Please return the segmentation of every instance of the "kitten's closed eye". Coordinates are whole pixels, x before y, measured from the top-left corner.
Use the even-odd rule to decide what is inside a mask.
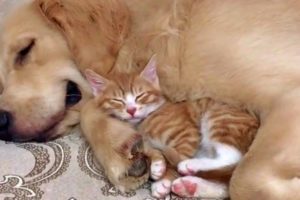
[[[136,101],[139,102],[143,101],[143,99],[144,99],[149,95],[147,94],[149,93],[145,92],[140,94],[136,97]]]
[[[146,93],[143,93],[137,96],[136,98],[136,102],[144,104],[154,103],[159,100],[158,96],[153,93],[149,92],[144,92]]]
[[[110,110],[120,110],[124,109],[125,105],[126,104],[122,101],[118,99],[107,99],[103,105],[101,106],[104,108]]]
[[[125,102],[121,99],[110,99],[109,102],[113,104],[124,105],[125,105]]]

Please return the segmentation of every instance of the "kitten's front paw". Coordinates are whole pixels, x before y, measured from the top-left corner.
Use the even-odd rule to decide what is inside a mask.
[[[188,159],[183,161],[178,164],[178,172],[182,174],[183,175],[193,175],[197,173],[199,164],[196,159]]]
[[[171,185],[172,185],[170,180],[164,179],[153,183],[151,187],[152,195],[154,197],[160,199],[165,198],[169,193],[170,195],[171,189]]]
[[[166,168],[166,164],[163,160],[159,160],[157,161],[153,161],[155,162],[151,163],[151,178],[154,180],[158,180],[165,174]]]

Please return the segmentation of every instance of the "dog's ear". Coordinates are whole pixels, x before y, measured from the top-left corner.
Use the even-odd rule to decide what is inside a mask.
[[[127,36],[129,29],[130,21],[129,12],[126,5],[123,0],[52,0],[36,0],[35,2],[42,15],[46,17],[50,23],[59,28],[65,37],[77,63],[82,71],[88,67],[101,74],[107,74],[112,68],[119,50],[124,40]]]

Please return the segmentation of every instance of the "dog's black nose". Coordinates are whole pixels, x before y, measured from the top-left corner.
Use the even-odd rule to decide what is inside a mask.
[[[10,123],[10,117],[11,119],[10,115],[11,116],[9,112],[5,111],[0,111],[0,131],[3,132],[7,131],[9,127]]]
[[[12,141],[12,137],[8,130],[11,123],[12,117],[11,119],[11,114],[9,112],[5,111],[0,111],[0,140],[8,141]]]

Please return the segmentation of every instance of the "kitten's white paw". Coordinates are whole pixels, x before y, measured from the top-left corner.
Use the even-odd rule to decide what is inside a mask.
[[[152,195],[154,197],[160,199],[165,198],[169,193],[170,195],[171,189],[171,185],[172,185],[170,180],[164,179],[161,180],[153,183],[151,187]]]
[[[191,176],[187,176],[185,177],[179,178],[175,180],[172,184],[172,192],[182,197],[186,197],[207,198],[219,198],[223,199],[228,197],[228,189],[226,185],[221,183],[213,182],[202,179],[198,177]]]
[[[160,160],[158,161],[154,161],[151,165],[151,178],[154,180],[159,180],[164,174],[166,170],[166,163],[164,161]]]
[[[197,173],[199,166],[200,165],[202,164],[200,163],[199,163],[197,159],[188,159],[183,161],[178,164],[178,172],[184,175],[193,175]]]

